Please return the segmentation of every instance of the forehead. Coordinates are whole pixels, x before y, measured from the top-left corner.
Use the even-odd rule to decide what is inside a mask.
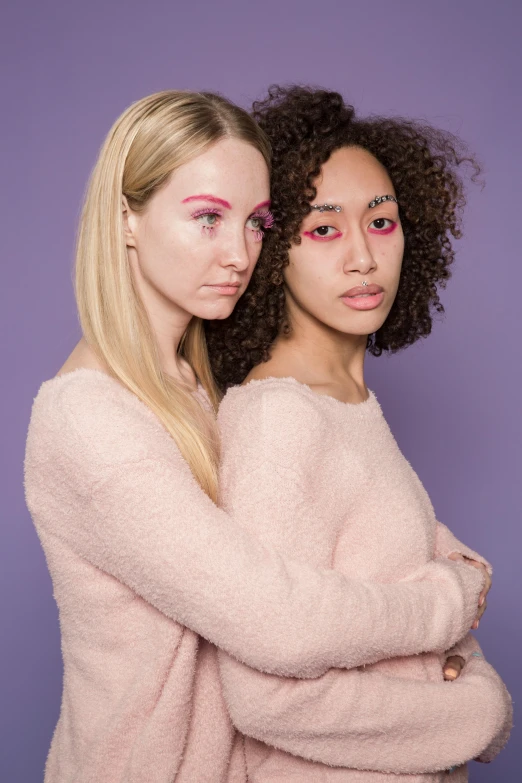
[[[335,203],[357,201],[363,201],[367,204],[375,196],[394,192],[391,180],[384,166],[369,152],[359,147],[346,147],[335,151],[321,169],[321,173],[315,183],[317,190],[316,201],[325,201]]]
[[[233,198],[242,200],[254,198],[261,192],[261,196],[267,197],[269,186],[269,175],[267,165],[261,153],[252,145],[237,139],[226,138],[220,140],[200,154],[183,164],[172,173],[169,182],[171,192],[175,191],[181,200],[196,193],[208,193],[232,201]]]

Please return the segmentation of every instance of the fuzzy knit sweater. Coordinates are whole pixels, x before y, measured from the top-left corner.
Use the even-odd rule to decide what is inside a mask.
[[[478,561],[483,559],[457,542],[446,527],[436,521],[432,505],[417,476],[399,450],[373,393],[363,404],[346,404],[315,392],[291,378],[256,381],[229,390],[218,412],[223,444],[221,483],[225,508],[268,546],[274,544],[281,553],[317,568],[333,568],[353,579],[388,585],[407,578],[438,555],[457,550]],[[334,669],[313,680],[283,678],[253,670],[222,651],[217,653],[226,703],[235,727],[244,736],[235,742],[242,745],[248,782],[269,783],[294,780],[303,783],[403,783],[468,780],[465,762],[477,756],[490,761],[508,739],[512,716],[510,698],[500,678],[484,659],[475,638],[470,634],[450,652],[462,655],[467,664],[458,682],[444,682],[441,669],[446,656],[436,647],[424,654],[397,657],[395,649],[380,649],[381,662],[348,670]],[[361,612],[361,622],[374,622]],[[412,626],[420,618],[411,616]]]
[[[433,530],[422,539],[422,557],[401,552],[416,524],[416,516],[400,514],[388,571],[369,527],[364,539],[377,559],[373,566],[350,566],[350,574],[330,568],[347,551],[340,538],[334,563],[325,553],[331,532],[320,532],[335,505],[329,496],[324,509],[315,498],[319,474],[303,496],[313,504],[292,507],[292,493],[281,496],[278,514],[267,504],[265,525],[251,499],[242,517],[236,485],[232,504],[235,519],[214,505],[198,486],[174,442],[152,412],[120,384],[103,373],[84,368],[43,383],[33,406],[26,452],[26,498],[47,559],[59,610],[64,668],[62,707],[47,761],[45,783],[245,783],[243,738],[234,732],[222,694],[215,648],[229,655],[223,668],[231,711],[246,735],[250,729],[240,718],[244,673],[263,672],[262,687],[274,682],[270,677],[315,678],[309,687],[319,687],[333,676],[329,669],[351,669],[389,657],[447,649],[463,637],[472,622],[483,581],[478,570],[442,559],[429,562],[433,553]],[[499,721],[498,682],[488,668],[472,674],[456,688],[473,691],[480,715],[483,703],[490,708],[477,744],[486,746]],[[298,546],[288,557],[274,527],[283,519],[287,531],[304,531],[304,514],[310,523],[309,557]],[[337,756],[327,740],[324,761],[358,766],[360,759]],[[307,752],[307,736],[296,721],[297,745],[282,743],[284,750]],[[256,458],[249,473],[252,483],[258,471],[277,486],[276,477]],[[279,744],[278,729],[273,734],[260,731],[258,739]],[[355,513],[339,495],[337,515]],[[234,456],[230,450],[225,475],[228,484]],[[257,434],[252,419],[248,419],[248,439]],[[424,506],[420,490],[410,489],[419,505]],[[339,727],[328,733],[335,746]],[[231,432],[230,408],[224,420]],[[346,706],[355,718],[353,698]],[[360,732],[365,733],[362,702]],[[243,459],[244,437],[237,452]],[[399,682],[388,677],[391,690]],[[341,741],[347,751],[352,739]],[[385,734],[396,729],[383,724]],[[282,737],[292,732],[280,726]],[[391,504],[386,519],[394,516]]]

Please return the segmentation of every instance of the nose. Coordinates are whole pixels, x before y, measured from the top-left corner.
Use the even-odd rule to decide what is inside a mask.
[[[230,267],[234,269],[238,272],[246,271],[250,265],[250,258],[244,231],[232,234],[229,238],[225,248],[224,247],[221,262],[222,266],[226,268]]]
[[[351,235],[350,245],[346,255],[343,266],[344,273],[356,272],[365,276],[376,269],[376,264],[365,234],[361,229],[357,229]]]

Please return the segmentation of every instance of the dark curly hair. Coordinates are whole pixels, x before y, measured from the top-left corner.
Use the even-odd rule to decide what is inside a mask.
[[[396,299],[383,326],[368,338],[368,350],[375,356],[400,350],[431,333],[433,314],[444,312],[437,288],[446,286],[454,256],[451,238],[460,238],[460,218],[465,199],[459,168],[462,164],[471,165],[474,180],[480,172],[477,163],[467,152],[461,141],[451,134],[408,119],[376,117],[358,119],[353,107],[346,104],[339,93],[310,87],[293,86],[286,88],[272,85],[265,100],[253,104],[253,116],[269,138],[273,153],[271,193],[275,225],[267,234],[260,257],[247,290],[228,319],[205,323],[210,360],[218,384],[223,389],[242,382],[252,367],[270,358],[270,349],[277,336],[290,330],[286,314],[283,271],[288,264],[290,245],[300,243],[300,227],[316,194],[314,183],[323,165],[335,150],[347,146],[361,147],[371,153],[386,169],[393,183],[398,200],[405,243],[402,271]]]

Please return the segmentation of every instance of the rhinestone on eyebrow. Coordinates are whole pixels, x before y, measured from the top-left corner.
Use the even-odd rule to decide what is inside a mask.
[[[397,199],[392,195],[385,195],[381,196],[376,196],[368,205],[369,208],[373,208],[383,202],[390,201],[398,203]]]
[[[342,211],[342,207],[338,205],[326,204],[320,205],[311,205],[311,209],[319,211],[319,212],[332,211],[338,212]]]

